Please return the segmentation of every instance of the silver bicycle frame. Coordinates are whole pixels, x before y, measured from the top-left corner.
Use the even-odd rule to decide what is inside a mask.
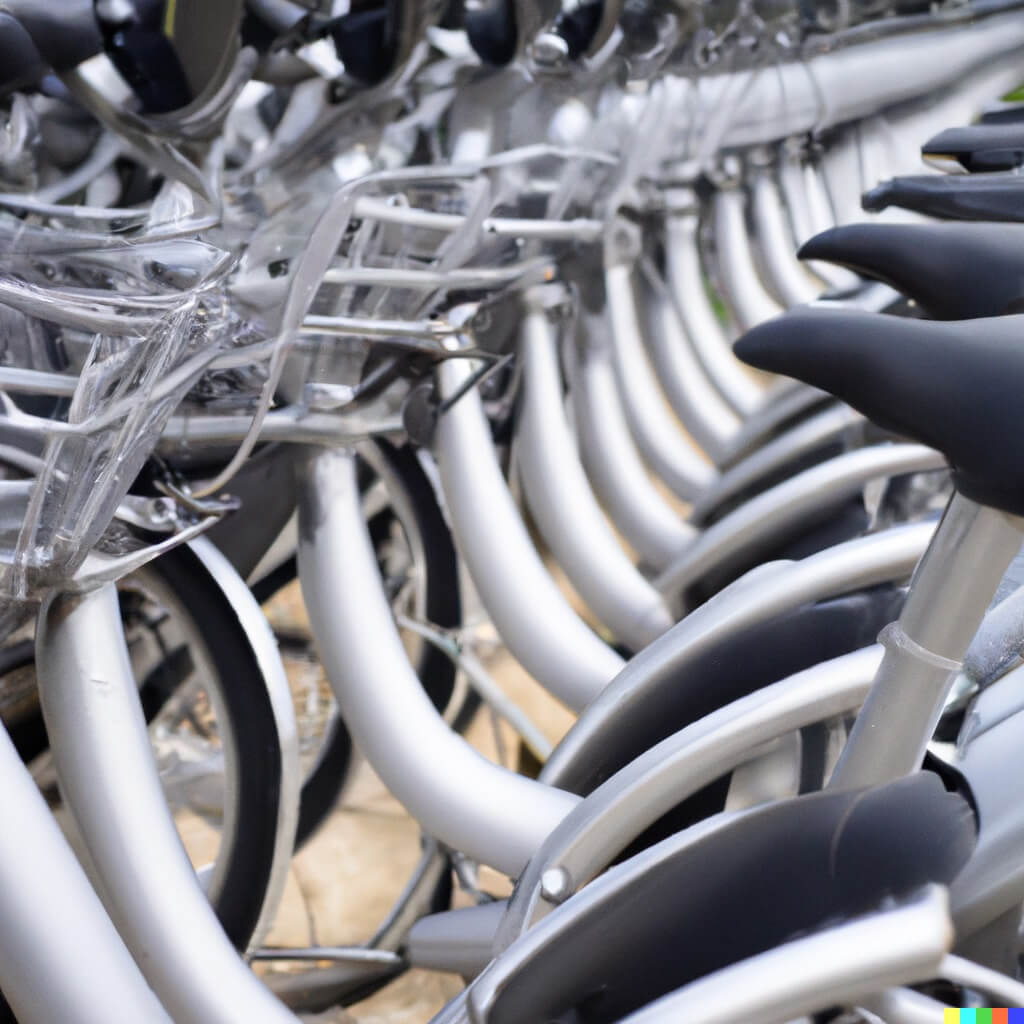
[[[642,277],[635,286],[642,296],[643,316],[641,334],[645,349],[658,376],[656,397],[661,401],[667,400],[686,430],[709,454],[721,452],[739,428],[741,422],[733,407],[736,403],[727,402],[705,371],[700,358],[711,359],[711,354],[698,352],[696,339],[700,337],[706,348],[710,348],[708,331],[702,328],[699,336],[693,323],[700,311],[691,296],[670,290],[667,285],[655,276],[657,272],[645,262]],[[726,351],[735,372],[748,379],[748,386],[756,386],[745,370],[741,368],[732,353]],[[688,269],[686,265],[676,269],[677,275]],[[750,408],[756,407],[751,401],[744,404]],[[698,265],[693,271],[700,274],[702,269]],[[678,282],[673,282],[673,290],[679,287]],[[759,403],[762,389],[757,388]],[[698,283],[703,293],[703,280]],[[696,260],[697,253],[689,254]]]
[[[41,701],[61,790],[82,835],[106,906],[147,979],[178,1024],[227,1023],[246,1019],[295,1023],[295,1018],[272,996],[234,950],[220,926],[186,854],[163,795],[125,643],[115,585],[108,584],[89,594],[72,596],[56,595],[42,606],[37,629],[36,660]]]
[[[4,827],[0,832],[0,917],[4,931],[4,954],[0,961],[0,987],[17,1017],[23,1024],[108,1024],[113,1013],[125,1019],[156,1024],[170,1024],[171,1019],[148,986],[83,871],[40,792],[4,729],[0,729],[0,768],[4,781]]]
[[[940,524],[913,577],[910,592],[899,619],[883,636],[887,654],[830,782],[831,787],[852,789],[882,783],[918,769],[962,661],[1005,571],[1021,548],[1024,520],[977,504],[955,492]]]
[[[751,246],[751,238],[745,222],[746,197],[739,184],[727,184],[716,190],[711,201],[711,212],[716,243],[716,267],[723,298],[727,302],[740,329],[745,331],[781,313],[783,309],[767,292],[758,275]],[[733,358],[730,347],[726,346],[726,353]]]
[[[881,648],[869,648],[808,669],[727,705],[656,744],[590,793],[551,833],[526,866],[508,903],[450,911],[421,919],[410,931],[406,949],[411,963],[475,976],[489,961],[601,871],[655,820],[702,786],[750,760],[764,744],[806,725],[857,709],[862,702],[881,657]],[[692,839],[701,834],[702,825],[688,831]],[[719,821],[730,816],[717,815],[713,820]]]
[[[430,701],[408,659],[380,581],[379,569],[368,537],[351,450],[314,450],[300,470],[299,576],[319,652],[343,715],[365,756],[384,783],[432,837],[515,877],[549,832],[577,802],[576,798],[498,767],[481,756],[447,726]]]
[[[798,305],[812,300],[821,294],[821,283],[813,278],[805,265],[796,260],[794,253],[796,249],[777,181],[773,175],[771,150],[756,152],[747,165],[751,168],[749,188],[755,236],[766,285],[783,306]]]
[[[546,783],[575,791],[595,761],[620,732],[626,735],[643,725],[644,720],[668,699],[687,663],[706,649],[752,624],[821,599],[909,577],[925,549],[934,530],[933,524],[923,523],[898,527],[841,544],[795,563],[772,563],[756,568],[689,615],[634,659],[586,710],[554,750],[539,778]]]
[[[660,568],[685,549],[696,533],[664,498],[652,481],[635,446],[621,403],[609,354],[604,345],[592,341],[594,333],[601,328],[587,324],[586,337],[570,369],[571,387],[580,453],[588,479],[614,525],[648,566]],[[708,470],[709,484],[714,477],[710,464]]]
[[[668,210],[664,223],[665,257],[667,282],[685,332],[707,376],[737,414],[743,418],[756,410],[764,401],[764,388],[734,356],[726,332],[711,305],[705,283],[705,274],[700,255],[700,224],[698,200],[692,189],[669,188],[664,195]]]
[[[588,482],[562,408],[562,382],[557,349],[557,333],[536,296],[524,316],[520,338],[524,377],[521,403],[517,419],[518,468],[528,506],[554,556],[576,590],[598,618],[624,643],[638,651],[670,627],[674,620],[663,598],[634,566],[610,528]]]
[[[435,449],[446,505],[458,548],[467,565],[482,602],[507,647],[528,672],[557,697],[576,711],[586,706],[622,668],[623,660],[586,626],[569,605],[548,572],[528,534],[499,467],[489,429],[477,392],[471,389],[440,417],[436,430]],[[455,394],[472,372],[464,360],[446,360],[437,372],[443,399]]]
[[[696,456],[691,444],[668,409],[644,350],[638,297],[631,264],[623,262],[605,268],[605,289],[610,326],[610,337],[616,375],[623,407],[638,448],[646,461],[671,490],[684,500],[691,500],[701,491],[694,482],[691,466]],[[699,440],[708,457],[717,462],[725,443],[705,436]],[[701,467],[701,481],[706,481],[706,468]]]
[[[862,449],[842,455],[804,471],[759,494],[705,530],[684,553],[656,579],[656,585],[665,595],[677,595],[711,569],[742,559],[747,550],[791,534],[795,527],[819,513],[824,504],[854,497],[869,480],[938,469],[945,465],[942,455],[920,445],[892,444]]]
[[[591,792],[553,831],[519,878],[498,934],[497,949],[502,949],[603,869],[647,828],[697,790],[751,759],[760,746],[805,726],[855,711],[863,702],[883,653],[876,645],[817,665],[731,702],[653,746]],[[550,877],[562,879],[557,896],[545,895]]]
[[[865,419],[849,407],[840,403],[824,406],[823,411],[811,414],[780,436],[767,442],[724,472],[691,507],[691,519],[699,522],[711,511],[727,502],[758,482],[785,468],[803,455],[840,441],[854,448],[864,443],[867,431]]]
[[[687,1018],[717,1024],[782,1024],[833,1005],[851,1005],[885,987],[929,980],[938,975],[954,936],[945,888],[933,884],[919,896],[894,909],[888,909],[785,944],[700,979],[628,1016],[620,1024],[670,1024]]]

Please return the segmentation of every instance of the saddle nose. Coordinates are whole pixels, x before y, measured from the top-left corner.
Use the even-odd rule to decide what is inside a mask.
[[[1024,514],[1024,454],[1018,450],[1024,430],[1024,316],[949,322],[924,321],[844,309],[805,306],[752,329],[735,344],[736,355],[753,367],[794,377],[836,395],[884,428],[937,449],[950,461],[958,490],[974,501],[1018,515]]]
[[[887,224],[867,221],[833,228],[810,239],[799,251],[800,258],[832,262],[888,284],[915,301],[928,316],[939,319],[968,319],[997,316],[1020,311],[1024,292],[1024,225],[959,222],[932,224]]]

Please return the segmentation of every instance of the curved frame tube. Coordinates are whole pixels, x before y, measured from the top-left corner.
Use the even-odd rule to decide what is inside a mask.
[[[690,543],[695,533],[665,500],[650,478],[629,432],[608,353],[591,344],[578,357],[574,368],[572,392],[580,451],[588,479],[616,527],[647,564],[661,568]],[[715,479],[712,467],[707,465],[708,486]]]
[[[720,149],[761,144],[850,122],[952,85],[1001,65],[1011,73],[1007,88],[1019,79],[1019,55],[1024,43],[1024,28],[1017,3],[981,15],[967,7],[961,17],[940,20],[894,19],[884,37],[851,31],[848,45],[841,35],[824,38],[819,51],[801,54],[800,59],[765,66],[758,71],[742,70],[729,74],[699,76],[698,80],[675,78],[672,83],[679,91],[677,110],[698,111],[703,115],[689,131],[695,141],[713,136]],[[727,110],[728,122],[724,131],[715,131],[714,118],[720,116]]]
[[[745,219],[746,196],[740,186],[736,185],[716,189],[711,201],[711,215],[716,248],[716,268],[722,295],[728,305],[741,331],[746,331],[764,321],[779,315],[784,310],[768,293],[760,279],[755,263]],[[728,356],[735,359],[727,342]]]
[[[665,595],[677,595],[708,571],[740,560],[750,549],[787,536],[802,522],[819,513],[824,504],[854,496],[869,480],[944,468],[946,464],[941,454],[920,445],[893,444],[875,446],[844,454],[802,472],[758,495],[708,528],[687,552],[666,569],[654,583]]]
[[[440,417],[435,436],[435,453],[441,477],[444,500],[459,552],[465,560],[480,598],[506,646],[527,671],[552,693],[575,711],[585,707],[623,667],[623,659],[592,631],[572,609],[546,569],[526,529],[500,469],[489,428],[477,390],[471,389]],[[450,360],[441,364],[437,375],[443,398],[455,394],[473,371],[467,360]]]
[[[523,383],[517,427],[519,446],[518,468],[527,503],[551,552],[589,608],[624,643],[638,651],[670,627],[675,622],[663,598],[633,565],[610,528],[585,476],[562,408],[562,381],[556,348],[556,334],[544,309],[533,307],[526,311],[519,339],[523,361]]]
[[[794,381],[790,382],[783,380],[777,394],[772,401],[746,421],[731,442],[721,464],[730,468],[742,459],[754,454],[758,448],[764,445],[769,436],[793,421],[808,417],[816,407],[837,402],[831,395],[810,386]]]
[[[751,173],[750,198],[754,229],[754,240],[765,277],[765,283],[779,303],[787,307],[806,303],[818,298],[821,292],[820,284],[816,284],[805,264],[796,259],[796,249],[778,186],[769,168],[754,168]]]
[[[690,500],[699,493],[699,487],[694,479],[691,465],[700,461],[689,440],[669,410],[664,393],[659,386],[644,349],[638,299],[630,265],[620,263],[605,268],[605,286],[612,352],[623,408],[638,448],[646,461],[671,490],[684,500]],[[724,443],[706,436],[701,441],[708,456],[716,463],[723,453]],[[706,472],[701,465],[700,478]]]
[[[733,354],[727,330],[718,319],[708,296],[700,253],[700,225],[698,201],[692,190],[668,189],[664,198],[670,210],[664,221],[665,259],[667,282],[685,334],[709,380],[737,414],[743,418],[752,413],[764,401],[764,388]]]
[[[909,577],[934,533],[934,523],[920,523],[902,526],[841,544],[797,562],[770,563],[754,570],[689,615],[665,635],[634,658],[610,686],[587,709],[553,751],[539,778],[546,783],[575,791],[590,778],[591,769],[616,734],[641,729],[649,716],[658,717],[658,703],[668,698],[691,659],[753,623],[790,611],[802,604]]]
[[[300,533],[298,559],[300,580],[316,643],[336,697],[364,755],[385,784],[430,835],[478,860],[515,877],[549,832],[577,802],[577,798],[498,767],[485,759],[449,728],[432,705],[409,661],[381,584],[376,558],[369,539],[351,450],[315,450],[300,471]]]
[[[694,350],[696,346],[690,341],[697,336],[686,328],[681,318],[686,307],[682,301],[676,300],[664,282],[655,277],[657,271],[645,265],[644,279],[636,282],[644,307],[643,336],[646,352],[658,374],[657,383],[679,420],[700,446],[709,452],[721,452],[740,427],[740,418],[712,381]],[[746,376],[730,352],[729,356],[738,371]]]
[[[823,663],[769,685],[723,707],[657,743],[590,793],[551,833],[518,880],[499,931],[496,949],[504,948],[553,908],[541,894],[544,872],[559,870],[571,892],[599,873],[638,836],[689,795],[747,761],[757,747],[805,726],[856,710],[862,704],[883,654],[877,645]]]
[[[4,824],[0,832],[0,920],[5,938],[0,963],[0,985],[18,1020],[26,1024],[109,1024],[113,1006],[122,1019],[157,1024],[171,1024],[171,1020],[143,978],[5,730],[0,727],[0,773],[3,777]]]
[[[241,959],[222,930],[186,854],[163,794],[125,643],[115,585],[108,584],[91,593],[77,596],[57,595],[42,606],[37,630],[36,657],[41,703],[62,793],[81,833],[100,884],[102,899],[145,976],[177,1024],[231,1024],[241,1019],[295,1024],[296,1018],[277,1001]]]
[[[742,492],[789,465],[802,456],[835,442],[844,440],[855,446],[863,442],[865,419],[848,406],[835,404],[809,417],[778,437],[766,443],[722,474],[714,486],[710,487],[692,507],[690,521],[699,523],[711,512]]]

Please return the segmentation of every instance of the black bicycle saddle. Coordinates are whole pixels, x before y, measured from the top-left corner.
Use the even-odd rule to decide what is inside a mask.
[[[895,206],[939,218],[958,220],[1024,222],[1024,178],[1014,173],[992,173],[975,175],[929,175],[898,177],[885,182],[864,194],[861,204],[866,211],[879,212],[891,206]]]
[[[1017,447],[1024,430],[1024,342],[1024,316],[950,322],[925,321],[845,309],[803,307],[754,328],[735,344],[736,355],[750,365],[808,382],[839,397],[885,429],[929,445],[944,454],[953,467],[955,484],[963,494],[981,503],[1016,514],[1024,514],[1024,464]]]
[[[834,227],[810,239],[800,250],[799,257],[843,265],[866,277],[881,280],[915,301],[928,317],[947,320],[991,317],[1024,310],[1024,225],[959,222],[928,224],[890,224],[867,222]]]
[[[969,859],[976,840],[976,822],[966,799],[945,789],[937,775],[923,772],[874,789],[851,792],[827,791],[766,805],[694,843],[682,844],[677,836],[614,869],[625,878],[608,897],[574,913],[571,901],[557,912],[565,923],[553,928],[546,944],[503,981],[487,1016],[489,1024],[520,1024],[523,1020],[607,1024],[675,988],[798,936],[878,908],[888,898],[906,897],[927,883],[950,883]]]
[[[1024,160],[1024,124],[1011,122],[1000,124],[979,124],[956,127],[944,130],[928,141],[922,148],[922,155],[927,158],[953,158],[968,172],[1005,171],[1019,167]]]

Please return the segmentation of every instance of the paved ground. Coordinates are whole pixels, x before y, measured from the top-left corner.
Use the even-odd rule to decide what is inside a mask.
[[[267,945],[344,944],[364,941],[379,923],[411,871],[419,854],[417,826],[363,761],[341,803],[323,828],[294,859],[285,897],[274,928],[267,939]],[[369,999],[349,1009],[350,1017],[340,1012],[308,1018],[323,1024],[418,1024],[427,1020],[463,987],[458,977],[413,970]],[[490,667],[501,684],[530,715],[552,742],[560,737],[572,721],[571,715],[538,687],[506,654],[495,658]],[[469,740],[486,755],[497,761],[494,725],[486,711],[478,716],[469,733]],[[489,873],[485,882],[489,891],[504,891],[509,881]],[[515,750],[515,742],[508,728],[502,730],[507,753]]]

